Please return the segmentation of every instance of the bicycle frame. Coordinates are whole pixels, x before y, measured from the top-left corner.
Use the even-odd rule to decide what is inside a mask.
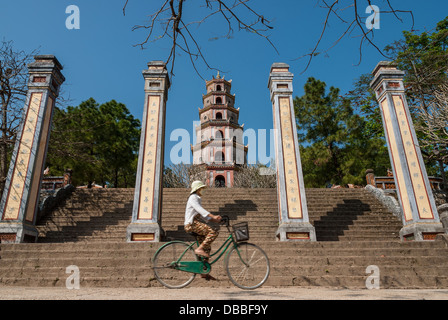
[[[227,252],[228,254],[227,250],[232,243],[233,243],[236,248],[237,245],[233,238],[232,234],[231,233],[228,237],[218,250],[214,253],[210,255],[210,259],[211,258],[215,256],[219,253],[218,257],[216,258],[211,262],[208,263],[211,265],[212,265],[221,258],[223,254]],[[196,242],[191,244],[190,247],[191,247],[196,243],[199,247],[199,244],[197,240]]]
[[[164,286],[173,289],[183,288],[191,283],[197,274],[209,274],[213,265],[224,256],[224,268],[231,282],[238,287],[242,289],[254,289],[259,287],[265,283],[269,275],[270,269],[269,260],[266,254],[261,248],[254,244],[238,241],[230,228],[228,216],[224,215],[221,218],[221,225],[226,225],[228,232],[228,236],[216,251],[206,258],[195,253],[195,245],[199,248],[201,237],[196,234],[196,241],[191,242],[178,240],[171,241],[162,245],[156,252],[153,258],[153,267],[156,279]],[[233,230],[239,230],[239,226],[233,226]]]
[[[195,244],[199,247],[199,243],[197,240],[193,242],[189,245],[186,248],[176,261],[173,261],[171,264],[173,268],[183,271],[192,273],[205,274],[209,273],[211,269],[211,265],[215,263],[226,253],[226,259],[229,252],[231,252],[228,249],[232,243],[237,251],[239,257],[246,266],[247,264],[242,258],[238,249],[238,245],[234,238],[231,232],[228,237],[221,246],[221,247],[212,254],[211,253],[210,258],[218,255],[213,261],[209,262],[202,257],[200,261],[181,261],[184,256]],[[182,241],[172,241],[160,247],[157,251],[156,254],[166,246],[172,243],[186,243]]]

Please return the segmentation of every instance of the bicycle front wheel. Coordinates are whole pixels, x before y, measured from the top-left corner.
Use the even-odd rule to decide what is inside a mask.
[[[196,256],[193,250],[187,243],[181,242],[171,242],[159,250],[156,254],[153,261],[153,267],[156,279],[162,284],[168,288],[173,289],[177,289],[182,288],[190,284],[194,279],[196,274],[183,271],[177,269],[176,264],[185,261],[196,261]],[[181,255],[183,255],[180,260]]]
[[[242,289],[256,289],[266,282],[270,272],[270,267],[269,260],[265,252],[259,247],[253,244],[247,243],[240,243],[229,252],[226,261],[226,271],[230,280],[231,280],[233,284]]]

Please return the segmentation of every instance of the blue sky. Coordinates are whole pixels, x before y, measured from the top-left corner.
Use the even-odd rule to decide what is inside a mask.
[[[146,46],[145,51],[135,46],[146,37],[145,30],[132,31],[133,26],[146,23],[149,15],[165,1],[159,0],[129,0],[125,17],[122,11],[125,0],[41,0],[0,0],[0,39],[13,40],[17,49],[28,51],[38,49],[40,54],[54,54],[64,66],[63,74],[66,78],[64,90],[74,106],[91,97],[100,103],[114,99],[125,104],[134,116],[141,120],[144,100],[142,71],[150,60],[166,60],[171,43],[162,41]],[[351,90],[354,80],[362,74],[371,72],[377,63],[384,59],[372,46],[364,45],[361,64],[357,65],[359,58],[359,31],[344,39],[326,55],[316,56],[307,71],[302,74],[307,60],[293,60],[311,51],[322,30],[326,10],[316,5],[317,1],[281,0],[252,0],[254,8],[272,22],[271,40],[276,46],[278,53],[263,39],[247,32],[235,30],[232,39],[212,39],[224,35],[225,22],[219,17],[213,18],[198,28],[192,28],[210,65],[224,71],[225,79],[232,79],[232,90],[236,95],[236,107],[240,107],[240,123],[255,130],[272,128],[272,112],[267,85],[270,66],[275,62],[284,62],[289,64],[294,75],[294,96],[303,94],[303,87],[308,77],[312,76],[340,89],[344,93]],[[177,128],[183,128],[193,133],[193,121],[198,121],[198,109],[202,104],[202,95],[205,91],[205,83],[195,72],[186,53],[176,57],[175,72],[167,103],[166,144],[166,161],[169,165],[169,151],[178,142],[170,140],[170,133]],[[430,30],[448,14],[448,2],[431,0],[423,1],[406,1],[392,0],[392,4],[396,9],[413,11],[416,31]],[[380,29],[375,31],[375,42],[381,48],[400,38],[403,30],[409,30],[412,26],[410,14],[400,14],[403,22],[398,21],[393,15],[382,13]],[[345,26],[333,18],[320,48],[328,48],[340,35]],[[65,22],[69,15],[65,12],[68,5],[77,5],[80,10],[80,30],[67,30]],[[195,20],[202,11],[192,11],[187,8],[183,16],[188,20]],[[216,72],[199,65],[200,73],[208,81]],[[389,10],[384,0],[371,1],[382,10]],[[184,2],[187,7],[192,0]]]

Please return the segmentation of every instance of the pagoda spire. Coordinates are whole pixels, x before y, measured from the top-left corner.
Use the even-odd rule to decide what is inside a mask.
[[[194,164],[203,166],[206,173],[206,178],[208,186],[225,187],[232,187],[234,180],[234,172],[239,169],[239,166],[246,163],[247,153],[247,146],[243,146],[243,128],[239,123],[239,108],[235,109],[235,95],[231,95],[231,82],[224,79],[218,70],[216,77],[213,77],[211,81],[206,81],[206,94],[202,96],[203,108],[199,109],[200,124],[197,128],[196,134],[198,143],[192,147],[193,159]]]

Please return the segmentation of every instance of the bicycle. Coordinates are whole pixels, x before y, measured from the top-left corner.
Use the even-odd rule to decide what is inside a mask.
[[[242,289],[256,289],[265,283],[269,276],[270,270],[270,263],[267,255],[261,248],[254,244],[246,242],[249,240],[249,233],[248,224],[245,222],[232,225],[233,232],[230,231],[229,216],[222,216],[221,224],[226,226],[229,233],[228,237],[217,251],[210,255],[210,258],[205,258],[194,253],[194,246],[200,246],[197,237],[195,242],[190,243],[176,240],[167,243],[158,249],[153,258],[153,267],[156,279],[167,288],[178,289],[185,287],[191,283],[197,274],[207,274],[211,271],[211,267],[225,254],[224,265],[227,275],[233,284]]]

